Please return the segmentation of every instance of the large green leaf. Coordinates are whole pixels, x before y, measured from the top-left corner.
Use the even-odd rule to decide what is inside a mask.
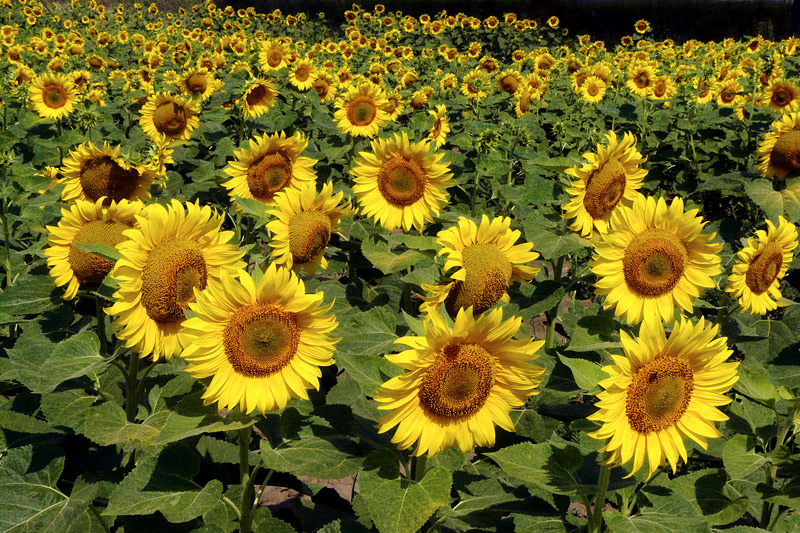
[[[52,278],[45,275],[29,275],[18,278],[13,284],[0,294],[0,313],[10,315],[21,315],[40,314],[56,306],[60,302],[55,295],[55,286]]]
[[[378,269],[385,274],[395,273],[408,268],[413,265],[417,265],[423,260],[428,259],[428,256],[414,249],[408,249],[398,253],[393,251],[390,243],[379,238],[373,238],[363,240],[361,250],[364,256]]]
[[[675,491],[692,503],[695,508],[704,515],[711,525],[724,525],[735,521],[744,515],[747,509],[748,500],[745,496],[733,500],[726,495],[724,488],[727,482],[727,476],[724,470],[718,469],[703,469],[686,474],[669,481],[664,485]]]
[[[160,433],[160,427],[163,422],[163,416],[150,418],[142,423],[134,423],[128,422],[125,412],[118,404],[109,401],[88,409],[86,419],[83,424],[83,432],[89,439],[102,446],[118,445],[127,450],[134,448],[144,448],[153,446]]]
[[[495,452],[485,453],[494,461],[509,475],[515,478],[558,494],[567,494],[574,493],[578,487],[578,483],[573,474],[583,463],[583,456],[577,447],[569,445],[560,446],[552,443],[543,443],[535,444],[528,442],[524,442],[503,448]]]
[[[647,497],[653,501],[652,507],[645,507],[638,513],[630,517],[624,516],[616,510],[603,510],[603,518],[610,531],[618,532],[645,533],[705,533],[711,531],[709,524],[697,511],[687,499],[676,493],[665,495],[656,495],[651,491],[647,493]]]
[[[206,433],[237,430],[251,426],[256,420],[248,416],[220,416],[218,411],[214,405],[204,405],[199,393],[184,397],[173,409],[169,410],[160,431],[153,444],[158,446],[182,440],[189,437]]]
[[[274,470],[299,475],[328,479],[340,479],[357,472],[364,458],[358,456],[361,452],[355,442],[345,436],[331,436],[323,438],[314,436],[303,436],[298,439],[285,441],[273,448],[266,439],[261,441],[261,455],[264,465]]]
[[[762,467],[766,462],[765,457],[755,452],[755,447],[753,439],[746,435],[739,434],[732,437],[725,444],[723,450],[723,462],[728,475],[733,479],[743,479]]]
[[[602,380],[606,379],[610,376],[603,371],[601,366],[589,360],[578,358],[571,358],[559,354],[559,359],[571,370],[576,383],[581,389],[589,394],[595,394],[601,390],[598,384]]]

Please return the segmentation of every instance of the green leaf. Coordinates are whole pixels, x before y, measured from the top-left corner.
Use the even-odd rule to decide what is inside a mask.
[[[201,397],[201,393],[197,393],[184,398],[167,414],[159,433],[153,444],[159,446],[182,440],[189,437],[206,433],[237,430],[251,426],[255,423],[255,419],[249,416],[227,417],[222,417],[214,405],[205,406]]]
[[[9,404],[5,404],[0,410],[0,429],[27,434],[41,434],[52,433],[56,431],[50,424],[25,414],[9,410]]]
[[[146,455],[112,492],[106,512],[117,515],[147,515],[160,511],[168,521],[175,523],[188,521],[207,512],[219,501],[222,494],[222,484],[217,480],[212,480],[203,487],[192,481],[201,468],[198,455],[185,445],[175,444],[164,448],[158,455]]]
[[[494,452],[485,453],[509,475],[515,478],[558,494],[567,494],[574,493],[577,488],[577,482],[572,474],[583,464],[583,456],[577,447],[568,445],[562,447],[551,443],[543,443],[535,444],[527,442],[506,447]]]
[[[245,198],[237,196],[235,198],[235,202],[242,210],[245,214],[251,216],[261,225],[265,224],[270,218],[266,211],[268,207],[266,204],[253,198]]]
[[[239,455],[239,448],[237,444],[212,437],[208,435],[203,435],[199,440],[197,444],[196,449],[200,455],[206,457],[213,463],[223,463],[238,464],[240,460]],[[259,454],[251,451],[249,460],[251,465],[256,464],[261,460]]]
[[[560,303],[566,293],[564,288],[560,283],[553,280],[545,280],[533,286],[532,284],[522,285],[519,290],[526,298],[519,300],[519,305],[520,309],[519,314],[523,319],[534,317],[544,312],[549,310]]]
[[[98,370],[106,366],[109,362],[99,354],[99,342],[95,332],[85,331],[60,342],[51,349],[43,349],[39,346],[30,346],[26,344],[20,349],[14,349],[9,351],[10,358],[15,367],[14,371],[16,379],[35,393],[47,393],[53,391],[62,382],[85,375]]]
[[[645,507],[636,515],[629,517],[624,516],[616,510],[603,510],[603,518],[610,531],[637,533],[691,533],[695,532],[702,533],[711,532],[708,522],[696,511],[688,500],[678,494],[673,493],[668,496],[653,497],[652,491],[646,491],[648,497],[654,500],[652,507]]]
[[[783,198],[780,192],[774,190],[771,181],[767,180],[760,179],[749,182],[745,187],[747,196],[752,199],[755,204],[763,210],[768,218],[773,220],[777,220],[779,216],[784,214]]]
[[[559,359],[571,370],[576,383],[581,389],[589,394],[594,394],[600,390],[598,383],[602,380],[610,377],[603,371],[601,366],[589,360],[578,358],[572,358],[559,354]]]
[[[418,263],[422,260],[428,258],[428,256],[418,251],[411,249],[406,250],[400,253],[396,253],[392,251],[390,243],[382,240],[380,237],[363,240],[361,250],[364,256],[379,270],[385,274],[389,274],[398,272]]]
[[[420,482],[407,482],[396,477],[397,469],[397,460],[391,453],[382,450],[375,453],[380,455],[381,468],[366,470],[359,474],[359,494],[363,497],[370,516],[380,533],[412,533],[418,531],[437,510],[450,502],[450,491],[452,483],[452,474],[444,468],[438,467],[428,470]]]
[[[756,453],[753,439],[746,435],[739,434],[734,436],[727,441],[723,448],[723,462],[728,475],[733,479],[743,479],[754,472],[758,470],[767,462],[763,456]]]
[[[727,476],[724,470],[718,469],[702,469],[680,476],[664,484],[669,488],[675,491],[692,503],[695,508],[704,515],[711,525],[724,525],[735,521],[746,513],[748,502],[747,497],[742,497],[732,500],[726,495],[724,488],[727,482]]]
[[[535,242],[535,251],[539,251],[543,259],[556,259],[563,256],[591,246],[590,242],[571,232],[563,235],[550,231],[543,231]]]
[[[0,294],[0,313],[10,315],[19,315],[40,314],[54,307],[61,302],[54,295],[55,286],[51,277],[44,275],[27,275],[19,278],[13,284]]]
[[[114,402],[106,402],[88,409],[83,428],[83,432],[89,439],[102,446],[118,445],[127,450],[152,446],[160,433],[160,428],[147,423],[134,423],[128,422],[124,410]]]
[[[330,436],[323,438],[312,436],[302,436],[300,439],[285,441],[273,449],[267,440],[261,440],[261,454],[264,465],[277,471],[326,479],[340,479],[355,473],[359,470],[363,461],[359,447],[349,438],[341,436]]]
[[[717,176],[713,176],[703,180],[696,188],[694,192],[717,191],[729,194],[735,191],[743,190],[746,184],[750,183],[755,179],[759,178],[759,174],[755,173],[734,172]]]
[[[79,389],[71,389],[42,395],[41,403],[42,411],[50,424],[54,426],[71,428],[77,433],[83,433],[83,428],[90,408],[98,398],[88,395]]]
[[[771,382],[766,371],[760,363],[750,358],[745,358],[740,364],[738,368],[739,379],[735,385],[736,390],[753,398],[767,402],[779,400],[779,395],[777,389]]]
[[[116,263],[122,256],[118,249],[112,246],[100,243],[83,243],[73,242],[72,244],[78,248],[95,255]]]

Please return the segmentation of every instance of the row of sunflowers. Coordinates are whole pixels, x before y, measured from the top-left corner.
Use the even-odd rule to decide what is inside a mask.
[[[338,18],[218,7],[211,2],[164,14],[157,5],[53,4],[5,0],[0,35],[3,62],[1,151],[4,284],[0,299],[0,323],[6,330],[0,360],[0,522],[10,530],[69,531],[169,529],[203,531],[617,531],[654,527],[691,531],[733,527],[788,532],[800,527],[798,432],[800,409],[798,231],[800,209],[800,89],[796,84],[799,40],[656,41],[644,19],[614,45],[563,29],[556,15],[540,22],[511,13],[479,19],[462,13],[413,16],[354,5]],[[297,497],[275,501],[290,488]]]

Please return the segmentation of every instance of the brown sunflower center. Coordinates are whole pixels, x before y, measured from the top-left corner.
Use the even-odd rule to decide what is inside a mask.
[[[79,178],[84,194],[94,202],[102,196],[108,197],[106,203],[123,199],[131,199],[139,184],[140,173],[135,168],[125,169],[109,155],[87,161],[81,169]]]
[[[464,282],[458,281],[445,302],[445,307],[451,316],[456,316],[459,310],[473,305],[473,314],[481,314],[496,304],[504,294],[510,283],[512,272],[512,266],[505,254],[492,243],[484,244],[474,244],[462,250],[462,260],[466,273]]]
[[[519,82],[513,75],[507,75],[500,79],[500,87],[502,91],[512,94],[516,92],[519,86]]]
[[[304,82],[308,80],[310,76],[309,68],[305,65],[301,65],[296,68],[294,75],[296,80],[300,82]]]
[[[643,366],[633,375],[631,383],[628,387],[625,404],[627,417],[632,429],[642,434],[659,431],[676,423],[687,409],[693,390],[693,372],[686,362],[675,357],[663,356],[650,361]]]
[[[331,221],[328,215],[319,211],[305,211],[297,214],[292,218],[289,228],[289,244],[294,263],[303,264],[310,262],[324,250],[330,240],[331,230]]]
[[[780,107],[784,107],[790,104],[793,99],[793,95],[792,91],[785,87],[779,87],[773,90],[771,99],[772,103]]]
[[[250,377],[263,377],[279,371],[288,364],[297,352],[300,336],[299,324],[294,314],[279,309],[273,306],[261,304],[255,304],[240,309],[230,318],[223,332],[223,345],[226,356],[236,373]]]
[[[205,92],[208,86],[208,82],[205,76],[199,73],[195,73],[188,77],[185,81],[185,86],[188,91],[193,94],[197,94]]]
[[[43,101],[46,106],[52,109],[59,109],[65,106],[68,102],[68,94],[65,88],[59,84],[51,83],[52,84],[45,85],[42,91]]]
[[[324,98],[327,94],[329,89],[329,83],[323,79],[319,79],[314,82],[313,87],[318,94],[320,98]]]
[[[758,295],[765,293],[777,278],[780,273],[783,262],[783,256],[781,247],[779,243],[775,241],[770,241],[761,253],[751,261],[745,276],[745,282],[752,292]]]
[[[419,386],[419,398],[424,408],[437,415],[451,417],[470,415],[482,407],[488,397],[494,383],[494,362],[492,356],[482,347],[476,344],[448,345],[439,353],[434,361],[428,368]]]
[[[623,270],[625,279],[629,288],[641,295],[648,296],[658,296],[668,293],[673,289],[684,273],[688,257],[684,244],[673,234],[663,229],[651,228],[635,236],[627,248],[623,260]]]
[[[246,99],[248,105],[253,106],[259,104],[267,95],[267,89],[262,85],[257,85],[250,90],[247,94]]]
[[[291,160],[282,152],[274,152],[265,155],[250,165],[247,171],[247,183],[253,197],[265,202],[269,202],[275,194],[289,185],[291,181],[293,168]]]
[[[645,88],[649,86],[650,80],[649,75],[645,72],[641,72],[634,78],[634,82],[638,89]]]
[[[153,123],[156,129],[167,136],[172,138],[180,136],[186,128],[187,124],[187,120],[186,111],[184,107],[175,102],[169,101],[158,106],[153,113]]]
[[[593,97],[598,95],[600,91],[600,87],[596,84],[594,83],[590,83],[587,87],[587,93],[588,95]]]
[[[601,219],[613,210],[619,202],[623,198],[626,186],[626,176],[624,166],[615,158],[607,161],[603,166],[592,173],[587,181],[584,200],[584,206],[588,213],[595,219]]]
[[[401,207],[411,205],[423,197],[426,188],[427,178],[425,173],[418,162],[397,156],[383,164],[378,174],[378,188],[382,196],[392,205]]]
[[[184,319],[184,311],[194,299],[194,288],[205,289],[207,280],[207,272],[206,263],[196,242],[184,238],[174,238],[160,243],[151,250],[142,273],[142,290],[141,302],[150,318],[157,322],[175,322]]]
[[[114,266],[113,262],[97,255],[90,253],[70,244],[68,258],[70,266],[80,282],[100,282]],[[112,220],[97,220],[85,224],[77,233],[73,239],[73,243],[87,244],[92,243],[106,244],[114,247],[125,239],[122,233],[131,227],[123,222]]]
[[[347,118],[350,123],[355,126],[366,126],[372,123],[376,118],[378,109],[374,100],[366,95],[359,95],[347,104]]]
[[[667,88],[666,83],[662,81],[658,81],[655,85],[653,91],[654,96],[658,98],[663,97],[666,92]]]
[[[770,160],[773,165],[788,172],[800,172],[800,130],[791,130],[781,135],[777,140],[771,153]]]
[[[283,60],[283,55],[281,51],[276,49],[272,49],[267,54],[267,62],[270,67],[275,68],[279,66]]]

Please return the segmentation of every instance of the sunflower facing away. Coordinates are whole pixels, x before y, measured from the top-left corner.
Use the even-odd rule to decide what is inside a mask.
[[[126,238],[122,232],[137,226],[136,217],[144,206],[140,201],[130,202],[124,199],[118,202],[112,201],[107,207],[103,208],[104,198],[100,198],[95,202],[79,200],[68,209],[62,208],[62,217],[56,226],[47,226],[49,247],[44,251],[51,276],[55,279],[56,286],[66,286],[63,298],[68,301],[74,298],[80,285],[84,283],[100,283],[114,266],[114,262],[76,247],[73,243],[88,244],[103,244],[115,247]]]
[[[140,126],[148,137],[156,143],[163,134],[169,139],[189,140],[192,132],[199,124],[199,120],[196,115],[200,112],[196,102],[191,100],[186,101],[181,98],[165,93],[157,93],[152,95],[141,109]]]
[[[271,81],[263,79],[259,79],[252,82],[244,92],[241,102],[242,111],[244,116],[250,118],[256,118],[268,112],[276,102],[278,94]]]
[[[302,133],[298,132],[289,137],[282,131],[271,135],[265,134],[249,140],[249,147],[233,152],[236,160],[230,162],[223,171],[232,178],[221,185],[228,189],[229,195],[237,210],[241,209],[235,202],[236,195],[243,198],[253,198],[266,204],[273,205],[275,201],[274,196],[279,192],[288,188],[298,189],[305,183],[309,182],[313,183],[316,178],[316,173],[313,168],[317,160],[299,155],[307,148],[308,141]]]
[[[783,116],[780,120],[773,122],[771,131],[766,134],[758,147],[758,163],[757,168],[763,177],[776,177],[784,180],[788,174],[800,173],[800,113],[791,113]]]
[[[611,131],[606,134],[607,146],[597,145],[597,152],[584,153],[583,157],[590,161],[581,168],[573,167],[565,170],[565,173],[576,178],[566,190],[572,197],[568,203],[563,206],[563,218],[574,219],[568,227],[584,237],[591,238],[595,229],[601,233],[607,231],[610,218],[618,205],[631,205],[636,198],[643,196],[637,191],[641,187],[643,178],[647,175],[647,170],[638,167],[646,160],[635,148],[636,137],[628,131],[619,142],[615,132]]]
[[[95,201],[104,196],[106,204],[113,201],[136,200],[148,201],[151,195],[150,186],[156,180],[157,172],[145,166],[128,163],[119,156],[120,146],[112,148],[105,141],[102,149],[87,141],[71,151],[64,160],[60,171],[63,177],[61,181],[64,185],[62,192],[62,200],[67,203],[83,200]]]
[[[430,143],[425,141],[411,144],[404,132],[387,139],[379,139],[371,142],[372,153],[362,152],[354,159],[355,167],[351,170],[355,177],[352,189],[357,196],[363,215],[371,217],[386,229],[393,230],[401,227],[408,232],[412,226],[421,231],[426,222],[432,221],[434,216],[439,214],[448,200],[446,190],[453,175],[449,168],[449,163],[439,163],[444,153],[430,152]]]
[[[349,201],[342,203],[343,191],[334,195],[332,182],[327,182],[317,196],[314,182],[306,182],[301,190],[287,189],[275,196],[275,207],[266,210],[277,218],[266,225],[273,235],[269,243],[276,264],[290,268],[298,274],[303,267],[308,275],[314,275],[318,267],[324,270],[327,266],[327,260],[323,257],[332,233],[339,231],[338,224],[342,217],[354,214]]]
[[[767,220],[768,231],[758,230],[755,238],[748,238],[747,246],[738,252],[738,261],[728,279],[727,293],[734,298],[738,298],[741,310],[760,315],[777,308],[777,301],[782,297],[779,288],[780,281],[785,275],[793,258],[793,251],[798,245],[798,232],[796,227],[781,216],[777,228],[771,221]]]
[[[34,79],[29,90],[29,99],[31,107],[43,118],[61,119],[69,115],[74,109],[74,104],[78,102],[78,95],[74,85],[66,75],[47,73]]]
[[[435,312],[439,306],[444,305],[449,315],[454,318],[461,309],[471,307],[476,314],[480,314],[494,306],[499,300],[508,301],[506,290],[514,280],[528,284],[540,270],[526,264],[539,258],[539,254],[532,251],[533,244],[528,242],[517,243],[522,233],[518,230],[510,230],[511,219],[507,217],[495,217],[492,221],[484,214],[479,225],[464,217],[459,217],[457,225],[439,232],[437,243],[443,246],[438,255],[446,255],[445,273],[457,269],[448,275],[452,281],[444,285],[423,284],[422,288],[434,295],[429,298],[423,297],[424,302],[419,309],[423,312]]]
[[[157,204],[148,205],[137,218],[140,228],[126,231],[127,240],[118,246],[121,256],[110,275],[119,282],[119,290],[114,294],[115,304],[105,311],[115,319],[113,324],[118,338],[143,357],[152,354],[154,360],[171,357],[179,353],[187,344],[182,328],[185,317],[184,312],[195,299],[195,288],[202,292],[210,280],[218,280],[222,271],[243,269],[246,265],[241,259],[244,253],[229,242],[233,236],[232,231],[219,231],[223,219],[207,206],[201,208],[198,203],[187,203],[185,207],[178,200],[172,200],[168,207]]]
[[[674,474],[679,457],[687,462],[687,454],[683,439],[691,439],[707,450],[707,438],[722,436],[713,423],[729,419],[717,407],[727,405],[732,400],[725,395],[738,379],[736,362],[726,362],[732,351],[727,348],[727,337],[716,338],[719,327],[701,323],[695,324],[681,318],[667,338],[659,320],[646,320],[640,328],[638,341],[621,330],[620,335],[625,356],[612,355],[615,364],[602,368],[610,377],[598,383],[606,390],[598,394],[597,411],[587,418],[602,422],[602,428],[588,435],[597,439],[609,439],[600,451],[608,453],[604,464],[619,466],[633,459],[629,477],[639,470],[647,458],[650,476],[660,466],[668,462]]]
[[[291,272],[272,263],[258,282],[241,270],[236,278],[234,271],[222,272],[220,280],[210,280],[205,291],[197,293],[197,301],[190,305],[196,316],[185,321],[185,335],[189,344],[181,355],[190,363],[185,369],[195,378],[213,377],[203,397],[205,405],[217,402],[220,409],[231,409],[237,405],[246,414],[258,409],[262,413],[285,407],[291,396],[308,400],[307,389],[319,389],[320,367],[332,365],[335,340],[327,335],[338,326],[335,317],[327,314],[331,308],[322,304],[323,293],[306,294],[303,282]]]
[[[338,121],[337,126],[340,131],[354,136],[373,137],[378,134],[381,127],[387,124],[390,114],[385,110],[388,106],[388,101],[384,90],[370,83],[365,82],[351,89],[337,99],[335,103],[336,110],[334,114],[334,120]]]
[[[613,212],[608,232],[599,234],[594,244],[595,252],[590,268],[599,278],[595,285],[597,295],[606,295],[604,309],[615,308],[615,315],[632,325],[640,323],[644,317],[659,317],[668,323],[673,323],[675,306],[691,313],[694,301],[704,290],[716,286],[711,277],[721,273],[719,253],[723,245],[710,242],[717,234],[701,232],[705,223],[695,209],[685,212],[683,198],[675,197],[668,208],[664,199],[640,196],[631,207],[623,206]]]
[[[397,428],[391,440],[403,450],[416,444],[413,456],[431,456],[457,445],[465,454],[477,446],[493,446],[495,441],[495,424],[508,431],[515,431],[509,414],[510,410],[524,405],[529,397],[536,394],[544,369],[529,364],[544,343],[532,339],[516,340],[512,338],[521,325],[521,319],[515,316],[503,322],[501,308],[475,319],[471,310],[463,310],[458,313],[452,330],[438,313],[429,314],[425,323],[425,337],[409,336],[394,341],[412,348],[397,354],[387,354],[386,358],[407,371],[384,383],[374,399],[380,404],[379,409],[392,411],[379,420],[379,434]]]

